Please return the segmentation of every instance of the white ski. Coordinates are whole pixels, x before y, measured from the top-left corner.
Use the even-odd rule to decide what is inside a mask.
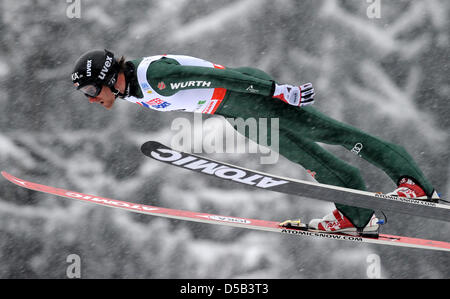
[[[210,159],[197,155],[174,150],[156,141],[148,141],[142,145],[141,150],[146,156],[167,164],[238,183],[266,190],[270,190],[287,194],[302,196],[308,198],[326,201],[376,210],[390,211],[400,213],[450,222],[450,205],[429,201],[418,200],[364,191],[318,183],[277,176]]]

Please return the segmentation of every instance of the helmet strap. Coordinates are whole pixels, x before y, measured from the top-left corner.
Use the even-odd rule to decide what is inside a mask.
[[[105,85],[109,88],[110,88],[111,92],[114,94],[115,98],[119,97],[123,97],[125,95],[121,93],[120,92],[119,90],[115,88],[115,85],[117,81],[118,77],[118,72],[117,72],[108,80],[108,84]]]
[[[113,86],[109,86],[110,90],[111,90],[115,97],[116,98],[118,97],[123,98],[129,95],[130,87],[130,85],[128,84],[126,84],[125,92],[123,93],[122,93],[117,89]]]
[[[115,96],[116,99],[118,97],[123,98],[129,96],[130,92],[130,84],[127,80],[125,76],[125,88],[124,93],[122,93],[117,89],[114,86],[115,84],[108,86],[111,90],[112,92]],[[118,74],[117,72],[116,76],[116,80],[113,81],[117,82]]]
[[[114,94],[115,98],[120,97],[124,96],[122,95],[124,94],[120,93],[120,91],[113,86],[111,86],[109,87],[113,94]]]

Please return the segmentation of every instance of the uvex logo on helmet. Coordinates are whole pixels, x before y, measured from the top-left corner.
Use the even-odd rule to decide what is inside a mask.
[[[104,80],[106,76],[106,75],[109,71],[109,69],[111,66],[113,62],[113,57],[108,55],[107,54],[106,59],[98,77],[99,78],[102,80]]]
[[[86,76],[90,77],[91,75],[92,60],[90,59],[91,60],[87,60],[86,71]]]

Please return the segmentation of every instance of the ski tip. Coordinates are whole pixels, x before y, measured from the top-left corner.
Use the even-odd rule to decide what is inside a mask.
[[[16,183],[17,177],[14,176],[5,171],[1,171],[1,175],[7,180],[11,182]]]
[[[146,154],[158,148],[166,148],[166,146],[165,146],[160,143],[156,141],[148,141],[141,145],[141,152],[145,154]]]
[[[1,175],[7,180],[10,182],[15,183],[13,184],[18,184],[17,181],[18,183],[18,178],[10,174],[5,171],[1,171]]]

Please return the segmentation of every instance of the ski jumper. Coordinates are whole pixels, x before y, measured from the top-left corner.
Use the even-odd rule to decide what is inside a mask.
[[[433,188],[409,154],[401,147],[365,133],[358,129],[330,118],[310,106],[301,108],[289,105],[272,97],[275,80],[263,71],[248,67],[228,68],[189,56],[166,55],[148,57],[131,61],[136,69],[136,81],[127,100],[145,107],[161,111],[172,111],[176,110],[220,115],[232,119],[241,118],[246,119],[279,118],[279,153],[291,161],[297,163],[307,170],[315,173],[315,179],[321,183],[362,190],[367,189],[358,169],[338,158],[315,142],[341,146],[350,151],[357,149],[359,156],[382,170],[396,183],[402,177],[406,176],[414,179],[430,197],[433,192]],[[367,224],[374,212],[373,210],[336,204],[337,209],[343,213],[356,227],[363,227]],[[248,132],[239,132],[250,138]]]

